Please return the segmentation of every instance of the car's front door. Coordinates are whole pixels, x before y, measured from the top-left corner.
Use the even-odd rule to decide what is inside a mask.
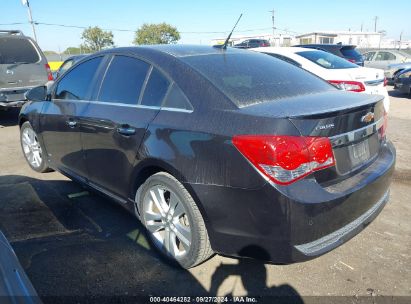
[[[89,175],[89,181],[95,186],[124,198],[128,196],[131,175],[139,147],[149,124],[159,112],[160,106],[168,89],[169,81],[156,69],[146,62],[136,58],[122,55],[116,55],[111,58],[101,84],[101,88],[85,112],[82,127],[82,139]]]
[[[66,172],[77,177],[86,177],[87,173],[81,142],[80,123],[79,118],[87,109],[93,86],[96,81],[99,69],[104,57],[96,57],[81,64],[70,71],[61,78],[57,83],[50,102],[45,102],[40,117],[40,121],[41,131],[48,157],[53,167]]]

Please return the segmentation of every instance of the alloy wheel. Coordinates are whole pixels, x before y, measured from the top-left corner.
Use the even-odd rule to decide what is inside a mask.
[[[35,168],[39,168],[42,164],[43,159],[42,158],[42,150],[36,134],[32,128],[25,128],[22,133],[22,145],[25,156],[29,163]]]
[[[152,235],[155,245],[164,251],[168,255],[177,260],[181,259],[189,252],[192,240],[191,233],[191,229],[187,212],[183,204],[176,194],[168,188],[162,185],[155,185],[148,189],[143,199],[143,205],[142,216],[145,226]]]

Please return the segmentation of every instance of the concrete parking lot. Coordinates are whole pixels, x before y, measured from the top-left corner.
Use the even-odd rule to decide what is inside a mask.
[[[135,218],[113,202],[92,193],[84,193],[76,198],[69,194],[85,192],[80,186],[57,173],[37,174],[25,163],[19,144],[19,131],[16,123],[18,111],[0,112],[0,229],[6,234],[35,288],[46,303],[78,301],[87,298],[99,302],[114,296],[187,296],[209,295],[294,296],[297,303],[314,303],[323,299],[325,303],[332,303],[340,299],[356,303],[410,303],[411,294],[411,98],[395,93],[390,87],[391,103],[388,132],[397,149],[397,164],[391,191],[391,199],[380,215],[364,231],[347,243],[333,251],[312,261],[291,265],[269,265],[254,261],[232,259],[218,256],[188,271],[174,268],[164,263],[146,241],[142,228]]]

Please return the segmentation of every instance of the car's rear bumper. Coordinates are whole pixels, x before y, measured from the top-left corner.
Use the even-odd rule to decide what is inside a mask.
[[[28,90],[32,88],[33,87],[24,87],[26,88],[6,89],[1,89],[0,92],[0,107],[21,107],[26,101],[25,94]]]
[[[240,189],[218,186],[194,184],[190,185],[201,202],[209,233],[212,248],[220,254],[232,256],[246,256],[253,257],[276,263],[284,264],[307,260],[325,253],[342,244],[354,236],[367,226],[380,212],[388,200],[389,187],[395,164],[395,149],[389,141],[384,147],[376,160],[368,167],[359,173],[333,186],[323,187],[316,182],[313,177],[301,180],[289,186],[275,186],[267,183],[263,188],[251,190]]]

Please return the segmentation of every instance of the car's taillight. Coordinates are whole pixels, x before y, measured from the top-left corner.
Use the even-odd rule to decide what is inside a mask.
[[[292,183],[315,171],[335,165],[335,161],[330,140],[325,137],[308,137],[279,135],[275,136],[267,135],[238,135],[233,137],[232,141],[235,147],[264,175],[274,182],[281,185],[287,185]]]
[[[387,86],[388,81],[386,77],[384,77],[384,86]]]
[[[50,67],[48,63],[44,65],[46,66],[45,67],[47,74],[47,76],[49,81],[53,81],[54,79],[53,80],[53,75],[52,75]]]
[[[365,87],[363,84],[363,83],[355,81],[347,81],[333,80],[329,80],[328,82],[340,89],[347,90],[345,91],[360,92],[365,91]]]
[[[356,63],[356,60],[354,59],[349,59],[347,58],[348,61],[354,63]]]

